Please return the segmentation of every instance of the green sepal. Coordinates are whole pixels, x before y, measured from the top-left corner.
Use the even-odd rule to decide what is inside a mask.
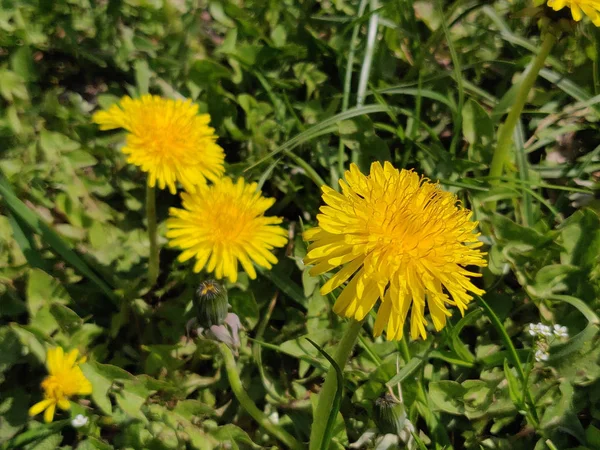
[[[393,434],[398,435],[404,429],[407,417],[404,405],[398,401],[388,393],[375,401],[374,415],[373,418],[381,434]]]
[[[228,296],[226,288],[222,285],[213,280],[208,280],[200,284],[194,295],[194,304],[196,311],[196,316],[199,327],[208,328],[214,325],[222,325],[228,313],[229,304],[228,303]]]

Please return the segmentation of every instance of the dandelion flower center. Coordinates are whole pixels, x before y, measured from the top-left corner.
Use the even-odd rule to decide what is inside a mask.
[[[172,100],[146,94],[139,99],[124,98],[117,104],[112,106],[106,111],[97,112],[92,119],[104,130],[123,128],[128,131],[126,143],[122,150],[128,157],[128,162],[138,166],[149,175],[148,182],[150,186],[158,185],[162,190],[167,186],[172,193],[176,192],[176,182],[180,182],[187,191],[194,192],[197,185],[205,184],[206,179],[215,180],[223,175],[224,151],[216,143],[216,136],[213,128],[209,127],[210,116],[206,114],[198,114],[198,107],[189,100]]]
[[[167,236],[170,240],[170,245],[183,250],[178,259],[183,262],[195,257],[194,271],[198,272],[206,266],[207,273],[215,272],[216,278],[228,277],[234,283],[237,279],[238,261],[252,279],[257,278],[253,264],[269,269],[277,262],[277,258],[271,253],[272,248],[285,246],[287,240],[285,230],[278,226],[282,220],[276,217],[265,217],[264,212],[274,204],[274,199],[263,198],[257,191],[257,183],[247,184],[240,178],[235,185],[230,178],[222,178],[210,186],[202,186],[194,193],[182,193],[183,209],[171,208],[170,213],[171,218],[167,220]]]
[[[457,306],[462,314],[472,297],[467,292],[484,293],[469,281],[468,276],[479,276],[464,269],[466,265],[485,265],[475,230],[477,223],[470,221],[471,212],[458,205],[456,197],[410,171],[399,171],[386,162],[383,167],[378,163],[374,163],[368,176],[363,175],[354,164],[340,183],[342,190],[341,194],[328,187],[323,187],[323,199],[327,206],[323,206],[318,217],[318,227],[306,232],[304,237],[311,242],[305,262],[314,265],[310,274],[318,275],[343,266],[320,290],[325,295],[349,280],[334,306],[334,311],[342,315],[362,320],[380,298],[381,302],[375,327],[375,334],[380,335],[385,327],[387,339],[401,339],[405,319],[411,309],[411,334],[413,338],[426,337],[425,305],[427,306],[435,328],[439,330],[444,326],[449,315],[447,305]]]

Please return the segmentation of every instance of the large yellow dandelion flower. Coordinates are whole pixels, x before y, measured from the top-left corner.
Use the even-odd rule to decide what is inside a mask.
[[[171,100],[152,95],[145,95],[138,99],[132,99],[126,96],[118,103],[111,106],[108,110],[95,113],[92,120],[103,130],[123,128],[129,132],[126,139],[126,143],[122,150],[128,157],[128,162],[137,166],[149,174],[148,182],[150,187],[157,185],[163,190],[167,185],[172,194],[176,193],[176,181],[180,182],[187,191],[194,192],[197,186],[206,183],[206,179],[217,180],[224,172],[224,151],[216,142],[217,137],[214,133],[214,129],[208,126],[211,117],[207,114],[198,114],[198,106],[189,100]]]
[[[206,266],[206,272],[215,272],[216,278],[226,277],[233,282],[237,281],[238,261],[251,279],[257,278],[253,262],[262,267],[270,269],[278,260],[271,252],[272,248],[285,246],[287,239],[287,232],[277,225],[283,221],[279,217],[264,217],[265,211],[274,204],[275,200],[271,198],[264,198],[257,189],[257,183],[246,184],[241,177],[235,184],[230,178],[225,177],[210,185],[200,186],[195,193],[182,193],[183,209],[170,208],[170,217],[167,221],[167,236],[170,240],[169,245],[183,249],[178,259],[182,262],[195,257],[194,271],[198,272]]]
[[[572,17],[576,21],[582,20],[584,14],[588,16],[596,26],[600,26],[600,0],[548,0],[547,3],[553,10],[558,11],[566,7],[570,8]]]
[[[478,223],[470,221],[472,213],[458,205],[457,198],[410,171],[396,169],[387,161],[383,167],[378,163],[372,163],[370,175],[364,176],[353,163],[345,175],[346,182],[340,180],[342,193],[323,185],[323,199],[327,206],[321,207],[317,227],[305,232],[305,240],[312,241],[304,263],[316,265],[309,271],[313,275],[320,275],[342,265],[342,268],[323,285],[321,292],[324,296],[351,278],[334,304],[334,311],[340,315],[362,320],[374,306],[377,300],[381,299],[374,330],[374,335],[379,336],[385,328],[387,340],[402,339],[404,321],[411,309],[410,328],[412,338],[426,337],[425,306],[427,306],[436,330],[443,328],[450,313],[446,305],[455,305],[463,313],[472,297],[466,291],[480,294],[484,293],[469,281],[469,276],[479,276],[462,267],[468,265],[486,266],[483,255],[477,248],[482,245],[474,231]]]
[[[55,412],[57,406],[64,410],[68,410],[70,406],[69,398],[78,395],[88,395],[92,393],[92,385],[85,377],[79,366],[85,360],[84,358],[78,359],[78,350],[73,350],[65,355],[63,350],[60,346],[47,351],[47,366],[49,374],[42,382],[41,386],[44,391],[44,399],[32,406],[29,410],[29,415],[34,416],[44,411],[44,418],[45,422],[52,422]]]

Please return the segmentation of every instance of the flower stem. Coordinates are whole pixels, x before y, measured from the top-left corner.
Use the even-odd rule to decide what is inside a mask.
[[[148,284],[151,288],[156,282],[158,277],[159,267],[159,251],[157,241],[156,201],[155,187],[150,187],[147,183],[146,188],[146,203],[147,225],[150,248],[150,251],[148,267]]]
[[[219,343],[218,346],[224,361],[228,379],[232,391],[242,407],[255,421],[271,435],[283,443],[289,448],[295,450],[301,450],[305,447],[292,436],[284,430],[270,421],[266,415],[258,408],[246,392],[239,377],[234,357],[230,348],[225,343]]]
[[[499,318],[483,298],[475,294],[475,297],[478,303],[482,308],[490,321],[499,334],[507,349],[508,355],[508,359],[516,369],[524,390],[526,399],[526,403],[528,407],[527,416],[536,429],[539,424],[539,418],[537,414],[535,403],[531,394],[531,392],[527,387],[527,382],[528,376],[526,376],[518,354],[511,339]]]
[[[551,31],[545,33],[543,40],[542,45],[531,66],[522,79],[514,102],[504,123],[499,129],[497,143],[493,156],[490,168],[489,175],[491,183],[495,185],[499,183],[498,177],[502,176],[504,164],[508,158],[513,138],[515,128],[528,97],[528,95],[553,46],[557,39],[553,32]],[[493,211],[496,207],[496,200],[489,203]]]
[[[309,450],[321,450],[328,419],[335,396],[337,388],[337,375],[335,370],[332,366],[326,375],[325,382],[319,395],[318,403],[314,414],[312,423]],[[335,352],[334,359],[342,371],[345,366],[358,337],[360,331],[362,327],[363,321],[352,320],[344,335],[339,343]]]

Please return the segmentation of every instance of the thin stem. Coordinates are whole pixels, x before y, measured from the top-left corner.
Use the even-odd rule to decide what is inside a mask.
[[[526,395],[529,409],[528,416],[533,423],[533,425],[537,427],[539,420],[536,409],[535,404],[530,391],[527,387],[527,378],[516,350],[509,335],[500,320],[484,299],[476,294],[475,298],[486,314],[498,332],[506,347],[508,352],[508,358],[516,369],[520,379],[523,384],[523,389]]]
[[[312,166],[305,161],[300,157],[292,152],[285,149],[283,153],[291,159],[306,172],[307,177],[311,179],[317,186],[319,188],[327,184],[320,176]]]
[[[333,403],[337,388],[337,375],[335,369],[331,366],[326,376],[325,382],[320,393],[316,410],[314,414],[310,439],[309,450],[321,450],[322,444],[329,416]],[[342,371],[345,366],[358,337],[360,331],[362,327],[363,321],[352,320],[344,335],[338,345],[334,357],[334,359]]]
[[[228,379],[232,391],[242,407],[255,421],[271,435],[283,443],[289,448],[300,450],[305,447],[292,436],[284,430],[270,421],[266,415],[258,408],[246,392],[239,377],[234,357],[230,348],[225,343],[219,343],[218,346],[224,361]]]
[[[349,104],[349,100],[351,88],[352,74],[357,39],[360,28],[360,24],[358,22],[353,28],[347,62],[344,83],[344,87],[341,112],[347,111]],[[340,136],[340,141],[338,147],[338,177],[341,177],[344,172],[344,144]],[[361,0],[358,10],[357,18],[360,19],[364,13],[367,4],[367,0]],[[331,184],[334,189],[337,189],[337,180],[332,180]]]
[[[492,160],[489,173],[489,177],[500,177],[503,172],[504,164],[508,158],[510,151],[514,131],[530,91],[552,48],[557,39],[555,35],[550,31],[545,34],[542,45],[531,66],[522,79],[514,102],[504,124],[499,128],[497,143]],[[496,200],[489,203],[493,211],[496,207]]]
[[[156,196],[155,187],[150,187],[148,183],[146,186],[146,202],[147,224],[148,234],[150,247],[150,251],[148,267],[148,283],[150,287],[154,286],[158,278],[159,266],[159,252],[157,240],[156,204]]]

